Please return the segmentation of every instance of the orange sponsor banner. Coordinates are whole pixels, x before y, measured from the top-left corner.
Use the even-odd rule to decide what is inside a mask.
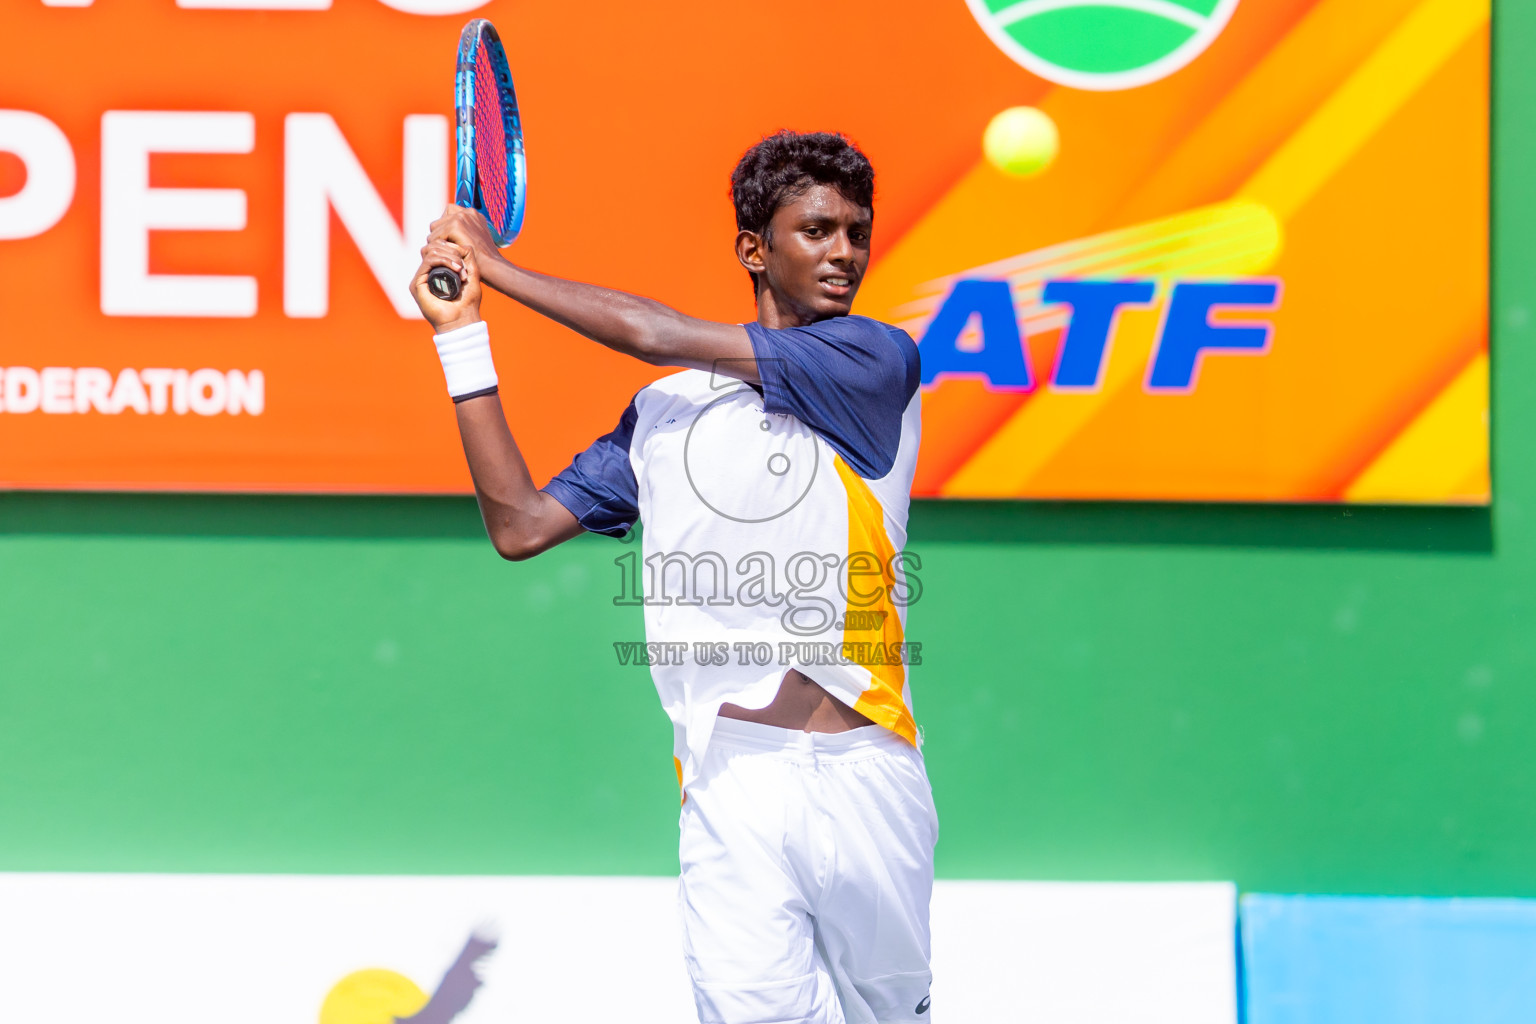
[[[777,127],[842,130],[869,152],[879,174],[873,267],[855,311],[904,324],[921,343],[926,423],[917,494],[980,497],[1487,502],[1487,0],[1130,0],[1112,5],[1046,0],[855,3],[830,19],[823,5],[634,4],[423,0],[14,0],[0,49],[0,302],[10,316],[0,344],[0,487],[448,494],[470,486],[429,333],[404,290],[426,227],[451,194],[453,48],[466,16],[493,19],[507,45],[527,130],[531,190],[525,231],[509,255],[533,268],[647,294],[701,317],[742,321],[753,315],[749,284],[733,257],[728,172],[747,145]],[[539,480],[613,425],[633,391],[663,372],[613,354],[496,296],[486,304],[508,418]],[[999,112],[1023,105],[1044,113],[1060,141],[1022,176],[982,156],[982,135]]]

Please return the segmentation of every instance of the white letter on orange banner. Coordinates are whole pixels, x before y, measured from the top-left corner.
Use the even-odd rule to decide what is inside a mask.
[[[63,216],[71,204],[76,184],[76,165],[70,141],[52,121],[36,113],[17,110],[0,110],[0,150],[19,156],[26,169],[25,183],[21,191],[0,199],[0,239],[18,239],[36,236],[54,226]]]
[[[334,209],[397,313],[408,320],[421,317],[408,288],[430,225],[448,201],[448,120],[441,115],[411,115],[404,121],[403,231],[395,222],[331,115],[297,112],[287,117],[285,130],[284,239],[284,310],[290,318],[320,318],[328,313],[330,269],[330,208]]]
[[[150,275],[148,268],[150,230],[243,230],[247,221],[246,194],[239,189],[159,189],[149,187],[150,153],[250,153],[254,147],[254,117],[248,113],[108,111],[102,119],[102,190],[101,309],[110,316],[254,317],[257,306],[257,283],[253,276]]]

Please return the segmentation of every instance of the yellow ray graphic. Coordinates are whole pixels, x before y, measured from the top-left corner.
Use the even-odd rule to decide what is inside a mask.
[[[1098,393],[1062,395],[1040,394],[1020,408],[965,464],[940,487],[940,494],[947,497],[1013,497],[1021,494],[1028,480],[1098,413],[1103,399],[1125,383],[1138,378],[1152,352],[1158,318],[1141,312],[1123,311],[1112,349],[1106,356],[1104,389]]]
[[[1058,307],[1042,307],[1039,296],[1044,282],[1057,277],[1162,279],[1184,276],[1239,276],[1255,274],[1273,262],[1282,244],[1279,224],[1266,208],[1248,201],[1218,204],[1157,221],[1042,250],[970,272],[964,276],[1007,276],[1014,287],[1018,312],[1030,335],[1064,324],[1067,314]],[[1102,397],[1139,378],[1151,350],[1157,326],[1157,315],[1126,311],[1106,357],[1103,391],[1093,394],[1039,395],[1019,409],[939,490],[946,496],[998,497],[1018,494],[1028,479],[1099,410]]]
[[[1238,200],[1256,201],[1264,212],[1281,223],[1297,212],[1456,51],[1479,29],[1489,16],[1488,0],[1425,0],[1373,51],[1371,55],[1276,152],[1239,191]],[[1151,350],[1150,324],[1140,329],[1138,317],[1129,316],[1114,338],[1101,391],[1085,394],[1042,393],[1024,405],[939,489],[942,495],[960,497],[1011,497],[1023,494],[1032,478],[1125,387],[1134,385],[1144,369],[1142,358]],[[1268,268],[1266,262],[1240,268],[1185,271],[1188,276],[1250,275]],[[1276,255],[1281,230],[1276,224]]]
[[[1247,201],[1232,201],[1204,207],[1165,218],[1048,247],[932,280],[915,289],[919,297],[892,310],[890,318],[918,337],[956,281],[963,279],[1009,279],[1017,314],[1028,335],[1064,326],[1068,314],[1063,306],[1045,306],[1040,299],[1046,282],[1056,279],[1161,279],[1183,275],[1231,275],[1252,273],[1270,264],[1279,253],[1281,238],[1279,223],[1262,205]]]
[[[1366,61],[1268,161],[1239,190],[1237,195],[1262,202],[1286,221],[1373,136],[1390,117],[1490,18],[1490,0],[1428,0],[1417,7]]]
[[[1230,196],[1246,180],[1353,74],[1396,26],[1400,25],[1420,0],[1321,0],[1302,18],[1145,179],[1118,214],[1120,220],[1141,221]]]
[[[1357,503],[1486,503],[1490,498],[1488,463],[1489,358],[1485,352],[1478,354],[1398,436],[1345,491],[1344,500]]]

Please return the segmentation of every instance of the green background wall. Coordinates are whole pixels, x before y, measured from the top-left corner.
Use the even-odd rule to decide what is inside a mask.
[[[1159,880],[1232,878],[1247,890],[1536,896],[1536,468],[1525,440],[1536,433],[1536,61],[1536,5],[1503,2],[1496,11],[1494,225],[1495,509],[918,504],[909,547],[921,555],[926,594],[911,612],[911,635],[926,646],[913,683],[943,823],[938,865],[942,877]],[[614,609],[619,543],[587,537],[527,564],[501,564],[487,546],[471,500],[172,497],[0,494],[0,869],[304,872],[672,873],[677,798],[669,757],[670,732],[644,670],[618,667],[610,643],[642,635],[633,609]]]

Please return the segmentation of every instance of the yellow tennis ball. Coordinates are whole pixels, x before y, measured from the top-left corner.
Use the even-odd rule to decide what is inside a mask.
[[[1042,111],[1032,107],[1018,106],[1004,110],[992,118],[984,132],[983,149],[987,160],[1002,173],[1017,177],[1029,177],[1044,171],[1054,161],[1059,149],[1058,131],[1052,119]]]

